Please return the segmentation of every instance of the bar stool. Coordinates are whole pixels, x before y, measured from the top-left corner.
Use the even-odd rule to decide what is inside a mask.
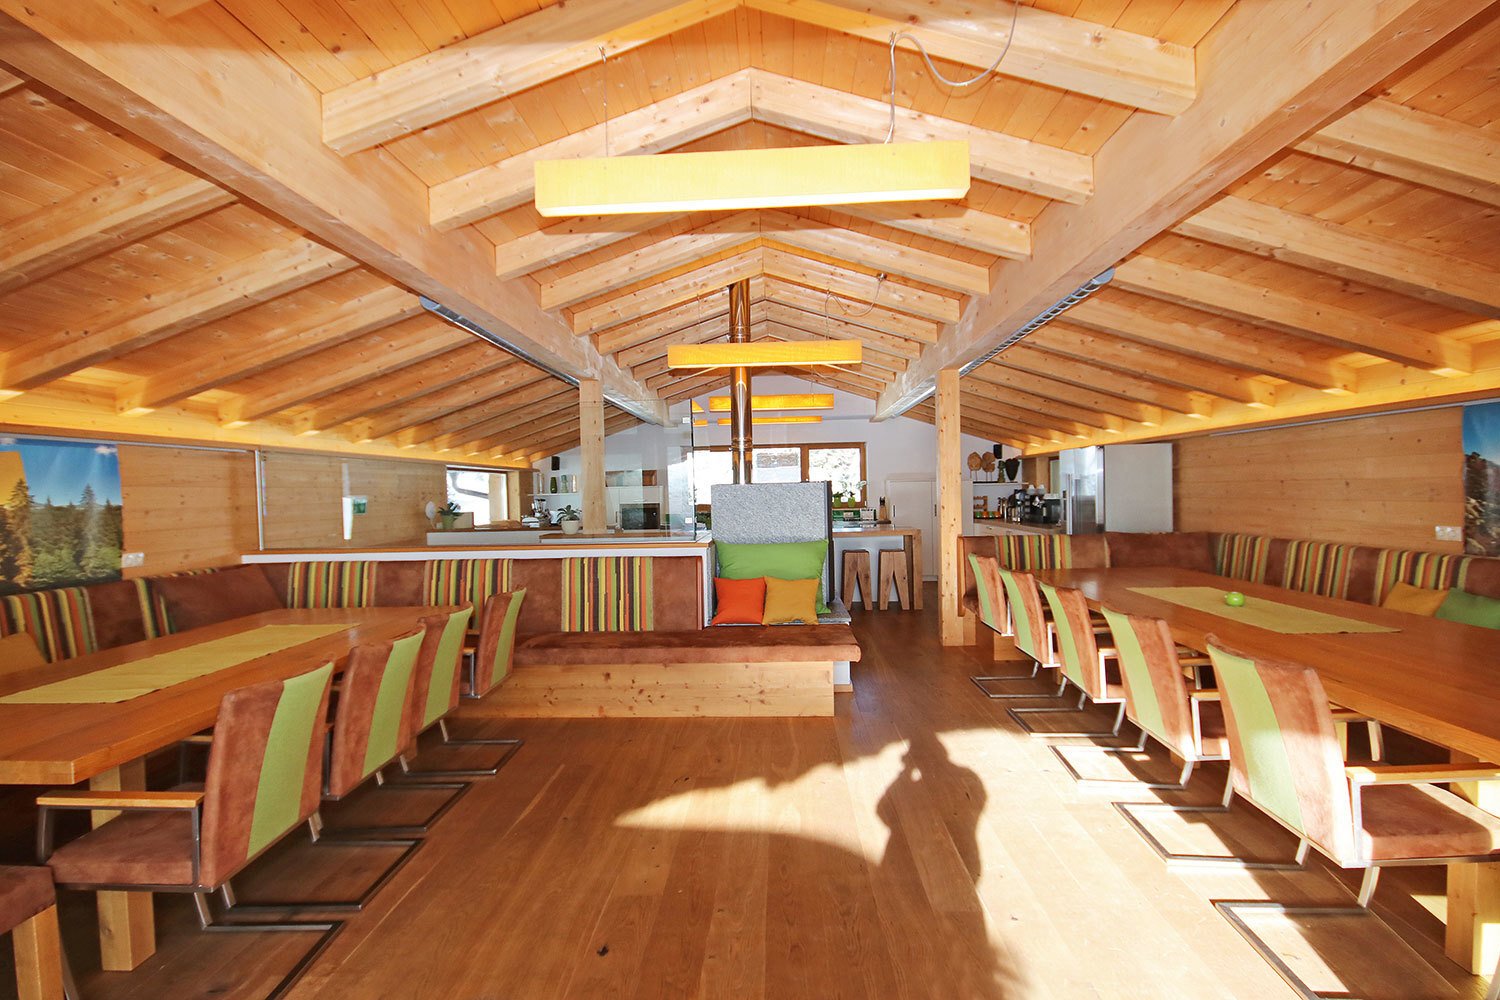
[[[893,583],[896,587],[899,604],[903,611],[910,608],[910,588],[905,549],[882,549],[879,553],[879,606],[882,611],[888,608],[890,590]]]
[[[864,610],[873,610],[870,553],[863,549],[850,549],[843,554],[842,583],[842,600],[846,608],[853,607],[854,593],[857,585]]]

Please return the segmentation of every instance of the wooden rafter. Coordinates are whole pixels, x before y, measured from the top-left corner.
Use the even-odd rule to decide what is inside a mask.
[[[993,360],[993,364],[1063,381],[1079,387],[1108,393],[1183,414],[1207,415],[1213,411],[1213,397],[1154,380],[1133,369],[1122,370],[1094,360],[1084,361],[1071,356],[1048,352],[1028,343],[1021,343],[1007,350]]]
[[[1031,254],[1031,226],[1026,223],[959,204],[940,202],[915,202],[911,203],[875,203],[839,206],[839,212],[899,230],[1004,258],[1023,259]]]
[[[825,336],[833,339],[858,340],[869,350],[879,351],[887,356],[909,362],[920,356],[921,343],[855,325],[840,318],[810,313],[792,306],[787,306],[773,299],[765,303],[764,314],[768,320],[813,336]]]
[[[602,332],[595,339],[601,354],[616,355],[637,345],[710,320],[721,320],[727,313],[728,295],[722,288],[715,293],[705,295]],[[761,297],[764,283],[758,276],[751,279],[753,300]]]
[[[522,392],[537,392],[561,384],[541,370],[522,362],[500,366],[488,372],[478,371],[473,378],[460,380],[451,385],[399,400],[396,405],[384,409],[372,415],[349,422],[349,436],[356,441],[373,440],[454,412],[478,406],[497,398],[519,397]],[[513,405],[521,405],[518,398]]]
[[[891,280],[879,282],[875,275],[863,273],[788,251],[768,246],[760,251],[763,273],[768,277],[801,285],[861,303],[872,303],[939,323],[955,322],[960,316],[960,303],[958,299]]]
[[[502,278],[514,278],[607,247],[635,236],[644,225],[664,225],[680,218],[686,213],[667,213],[644,218],[633,215],[579,217],[561,220],[554,225],[518,236],[496,245],[495,252],[497,275]]]
[[[883,305],[864,305],[848,303],[840,295],[830,295],[827,290],[778,280],[766,280],[765,287],[769,300],[809,313],[812,321],[820,325],[824,317],[924,344],[936,344],[939,336],[939,325],[933,321],[890,309]]]
[[[723,289],[736,281],[762,274],[762,253],[757,249],[742,252],[642,289],[592,303],[585,303],[572,312],[573,331],[580,334],[596,333],[677,305],[714,294],[723,294]]]
[[[499,436],[511,435],[517,430],[557,412],[578,406],[576,388],[553,381],[537,383],[519,391],[508,393],[503,406],[480,406],[461,411],[413,430],[411,439],[419,440],[432,429],[437,429],[436,446],[445,450],[460,449],[468,445]],[[460,422],[471,415],[479,418],[468,422]]]
[[[823,224],[786,212],[766,210],[759,213],[760,231],[768,241],[834,258],[881,272],[912,279],[961,294],[985,294],[990,288],[988,268],[955,260],[936,253],[894,243],[875,236],[855,233],[841,226]]]
[[[991,385],[1002,390],[1017,390],[1037,396],[1082,407],[1105,414],[1111,414],[1136,423],[1155,425],[1161,422],[1163,415],[1161,407],[1078,386],[991,362],[980,366],[966,377],[978,383]]]

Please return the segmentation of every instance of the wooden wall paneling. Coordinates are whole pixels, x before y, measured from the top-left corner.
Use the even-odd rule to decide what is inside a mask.
[[[255,505],[254,453],[247,451],[225,451],[121,444],[119,448],[121,482],[124,551],[143,553],[143,565],[123,570],[127,579],[234,563],[242,552],[255,551],[258,541]]]
[[[1464,499],[1461,407],[1377,415],[1323,423],[1183,439],[1176,443],[1175,506],[1178,530],[1230,531],[1424,550],[1461,551],[1461,543],[1437,541],[1434,527],[1463,525]]]
[[[446,468],[442,463],[354,458],[269,451],[265,457],[266,548],[341,548],[423,544],[429,525],[422,509],[427,501],[442,503],[446,498]],[[345,540],[342,517],[347,475],[347,495],[368,497],[368,513],[353,516],[351,537]]]

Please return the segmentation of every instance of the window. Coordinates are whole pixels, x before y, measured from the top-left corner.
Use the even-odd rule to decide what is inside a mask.
[[[733,479],[731,457],[727,449],[697,449],[692,453],[693,467],[692,480],[695,506],[706,509],[711,502],[711,490],[713,485],[731,483]]]
[[[864,505],[868,492],[865,486],[865,449],[863,444],[808,444],[753,448],[751,477],[753,482],[770,483],[829,481],[834,492],[853,490],[857,495],[857,502]],[[710,504],[712,485],[733,482],[731,457],[728,447],[698,448],[693,453],[693,484],[695,504],[704,509]]]
[[[448,471],[448,499],[457,505],[463,512],[473,514],[473,522],[476,527],[505,521],[511,519],[509,473],[500,473],[484,470],[450,467]]]
[[[865,485],[864,448],[858,445],[816,446],[808,448],[807,459],[807,481],[830,481],[833,492],[854,491],[857,496],[857,502],[862,505],[866,503],[867,491]]]

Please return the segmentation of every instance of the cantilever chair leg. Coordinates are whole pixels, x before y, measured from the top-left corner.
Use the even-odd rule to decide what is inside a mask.
[[[421,782],[428,778],[474,778],[494,776],[514,755],[525,742],[519,738],[480,738],[454,739],[449,732],[446,717],[437,723],[444,747],[488,746],[501,746],[507,748],[492,766],[475,768],[439,769],[412,768],[405,759],[401,759],[403,781]]]
[[[320,834],[321,823],[315,825],[310,819],[311,840],[316,847],[400,847],[405,849],[357,898],[349,900],[309,901],[259,901],[251,903],[237,902],[227,884],[224,888],[225,906],[229,913],[283,913],[293,915],[333,913],[359,913],[379,893],[412,858],[423,842],[414,836],[402,838],[380,838],[350,834],[339,836],[324,836]]]
[[[340,931],[343,925],[341,921],[258,921],[231,919],[234,909],[233,892],[227,881],[220,890],[226,905],[225,919],[216,921],[212,911],[211,892],[192,893],[201,928],[207,933],[257,933],[278,932],[299,933],[322,932],[310,950],[304,954],[287,974],[267,996],[265,1000],[278,1000],[290,990]]]
[[[1006,699],[1031,699],[1061,697],[1062,687],[1057,693],[1051,694],[1033,691],[1019,692],[995,692],[986,685],[993,684],[1037,680],[1043,665],[1038,661],[1033,661],[1031,672],[1002,675],[971,675],[970,680],[988,698],[997,700]]]
[[[1074,766],[1065,752],[1119,754],[1145,754],[1148,738],[1143,730],[1137,742],[1128,746],[1054,744],[1050,748],[1073,780],[1084,785],[1124,785],[1145,790],[1164,790],[1179,791],[1184,790],[1194,774],[1198,760],[1185,758],[1177,782],[1148,782],[1133,778],[1100,778],[1083,775]]]
[[[1161,802],[1143,803],[1115,802],[1114,806],[1127,822],[1170,867],[1204,867],[1262,871],[1290,871],[1304,868],[1311,845],[1307,840],[1300,840],[1293,862],[1237,858],[1232,856],[1203,855],[1174,853],[1154,835],[1134,813],[1140,809],[1183,815],[1228,814],[1230,810],[1233,794],[1232,781],[1226,780],[1225,791],[1220,804],[1212,806],[1181,805]]]
[[[1072,707],[1036,707],[1008,708],[1007,712],[1028,735],[1041,738],[1066,737],[1078,738],[1085,737],[1103,737],[1118,736],[1124,720],[1125,705],[1123,701],[1119,702],[1114,722],[1110,729],[1102,731],[1060,731],[1054,732],[1036,729],[1027,720],[1024,716],[1038,714],[1076,713],[1083,711],[1088,703],[1087,692],[1081,691],[1077,703]]]

